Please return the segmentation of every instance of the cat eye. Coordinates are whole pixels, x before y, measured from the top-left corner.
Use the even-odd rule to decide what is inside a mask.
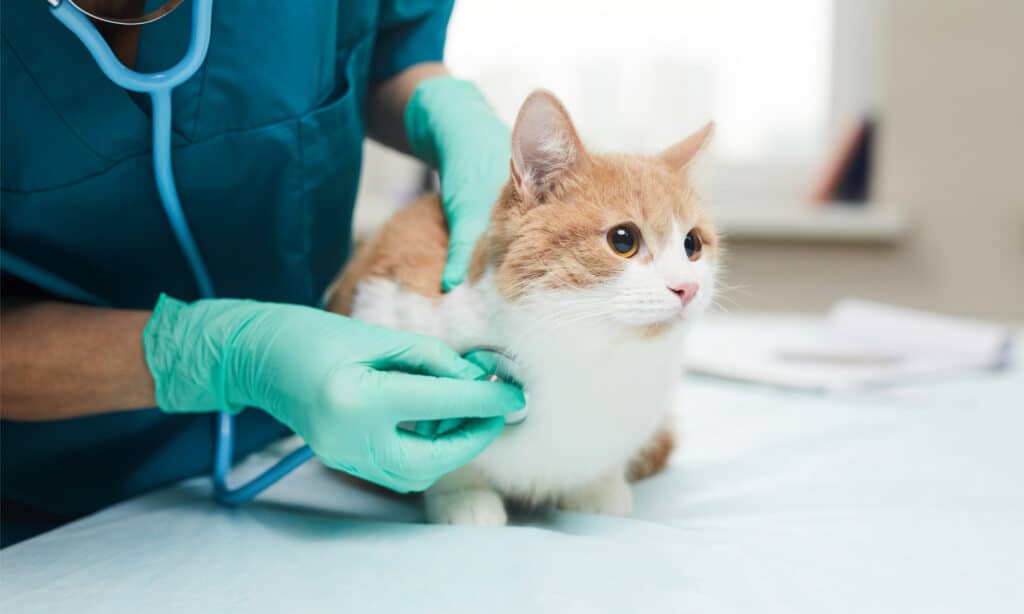
[[[612,250],[618,255],[624,258],[630,258],[637,253],[640,243],[640,233],[634,224],[621,224],[610,229],[607,234],[607,241]]]
[[[687,256],[690,261],[695,261],[700,258],[703,244],[699,234],[696,231],[692,230],[687,233],[684,243],[684,249]]]

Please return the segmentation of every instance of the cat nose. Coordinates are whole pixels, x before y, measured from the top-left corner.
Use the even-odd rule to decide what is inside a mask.
[[[668,286],[669,290],[677,295],[681,301],[683,306],[688,305],[695,297],[699,289],[699,284],[695,282],[685,282],[678,284]]]

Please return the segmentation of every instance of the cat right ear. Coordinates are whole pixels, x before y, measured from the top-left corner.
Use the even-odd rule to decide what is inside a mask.
[[[524,202],[541,203],[559,182],[585,162],[586,153],[566,110],[554,95],[544,90],[535,90],[524,102],[520,109],[511,137],[512,153],[511,174],[514,185]]]
[[[675,170],[683,170],[690,166],[694,160],[709,144],[714,132],[714,122],[709,122],[700,129],[683,140],[660,153],[658,157]]]

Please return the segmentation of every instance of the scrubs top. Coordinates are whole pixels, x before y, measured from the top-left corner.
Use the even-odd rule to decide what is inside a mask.
[[[441,60],[451,0],[327,0],[292,2],[273,0],[219,0],[214,3],[210,51],[198,73],[173,93],[173,164],[181,200],[219,296],[314,305],[348,255],[352,212],[359,174],[368,87],[416,63]],[[152,171],[149,98],[124,91],[106,79],[80,41],[52,16],[42,0],[2,0],[2,15],[2,260],[5,299],[17,293],[122,308],[151,309],[161,291],[185,301],[198,298],[197,288],[158,199]],[[3,540],[7,543],[117,501],[211,469],[215,438],[213,414],[169,415],[150,409],[45,423],[1,423]],[[190,34],[190,1],[164,19],[142,28],[135,69],[149,73],[175,64],[186,50]],[[249,409],[237,418],[236,455],[244,454],[286,434],[285,429],[259,410]]]

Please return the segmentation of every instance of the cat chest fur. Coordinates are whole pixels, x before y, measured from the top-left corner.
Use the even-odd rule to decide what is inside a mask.
[[[517,357],[517,376],[528,394],[529,416],[522,424],[506,428],[502,435],[472,463],[503,493],[536,501],[582,485],[610,471],[619,471],[659,427],[675,396],[681,341],[676,331],[651,339],[596,324],[569,325],[545,320],[541,305],[528,306],[508,304],[498,296],[489,274],[474,284],[465,284],[436,300],[404,290],[394,281],[380,278],[363,280],[357,287],[351,315],[369,323],[439,337],[461,353],[480,345],[503,347]]]

